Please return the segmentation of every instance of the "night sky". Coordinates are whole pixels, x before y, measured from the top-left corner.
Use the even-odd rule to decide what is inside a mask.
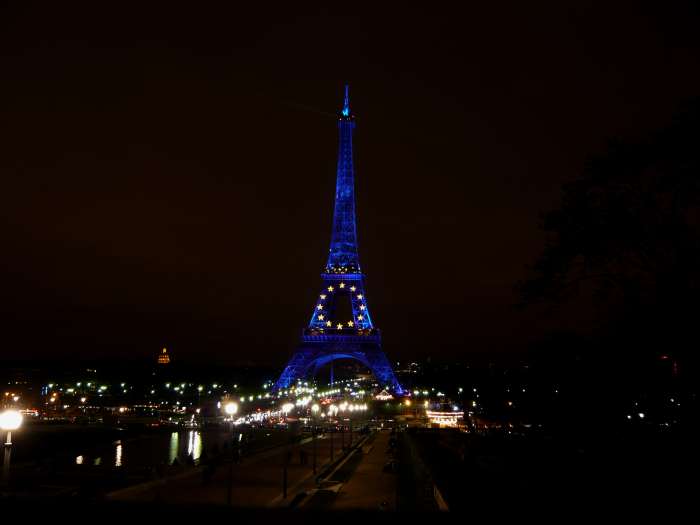
[[[337,10],[251,11],[238,5],[111,3],[16,2],[0,9],[0,241],[0,334],[3,358],[144,358],[166,344],[177,359],[203,362],[284,364],[311,314],[330,240],[337,146],[337,117],[345,81],[351,84],[351,102],[357,123],[355,138],[358,233],[368,301],[390,360],[424,357],[468,359],[473,354],[517,351],[554,327],[576,325],[576,319],[543,320],[537,312],[516,312],[514,286],[543,248],[539,214],[558,206],[561,184],[580,175],[587,157],[601,151],[610,137],[634,138],[668,123],[682,102],[700,92],[700,11],[689,2],[674,5],[608,2],[472,3],[459,12],[424,12],[402,5],[361,11],[347,3]]]

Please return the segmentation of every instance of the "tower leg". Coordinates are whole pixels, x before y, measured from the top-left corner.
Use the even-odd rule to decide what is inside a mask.
[[[403,394],[403,390],[396,377],[388,360],[383,352],[368,352],[366,356],[368,365],[373,374],[382,387],[388,387],[396,393],[400,395]]]
[[[300,349],[292,357],[287,366],[274,386],[274,390],[287,389],[291,387],[297,379],[302,378],[313,361],[312,353],[304,349]]]

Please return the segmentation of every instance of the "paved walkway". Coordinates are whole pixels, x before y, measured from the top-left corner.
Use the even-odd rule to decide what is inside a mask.
[[[396,506],[396,474],[389,472],[384,472],[384,467],[388,459],[387,451],[390,438],[390,431],[381,431],[374,440],[369,451],[363,457],[347,481],[343,484],[338,493],[329,507],[332,510],[377,510],[381,509],[394,510]]]

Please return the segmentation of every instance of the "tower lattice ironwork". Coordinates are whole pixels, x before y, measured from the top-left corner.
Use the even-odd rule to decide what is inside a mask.
[[[400,394],[402,389],[382,349],[380,332],[373,324],[364,290],[364,279],[359,262],[355,210],[353,152],[353,131],[355,127],[355,120],[350,108],[348,86],[345,86],[344,104],[339,117],[339,147],[334,214],[329,255],[324,271],[321,275],[323,283],[308,325],[303,332],[302,341],[275,385],[276,390],[289,388],[297,381],[322,366],[337,359],[347,358],[357,360],[369,368],[382,387],[390,389]],[[344,309],[348,314],[343,314],[342,301],[351,307]]]

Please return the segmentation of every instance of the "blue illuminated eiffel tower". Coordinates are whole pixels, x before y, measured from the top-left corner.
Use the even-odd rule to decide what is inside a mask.
[[[323,282],[308,327],[304,330],[301,343],[275,385],[275,390],[286,389],[320,367],[337,359],[347,358],[357,360],[369,368],[382,388],[387,388],[401,395],[402,389],[395,376],[390,364],[382,350],[380,332],[373,325],[364,290],[364,284],[359,262],[355,213],[353,154],[352,140],[355,121],[350,109],[348,91],[346,85],[344,103],[339,119],[339,150],[333,226],[328,260],[324,271],[321,275]],[[345,318],[340,307],[343,301],[349,306]]]

